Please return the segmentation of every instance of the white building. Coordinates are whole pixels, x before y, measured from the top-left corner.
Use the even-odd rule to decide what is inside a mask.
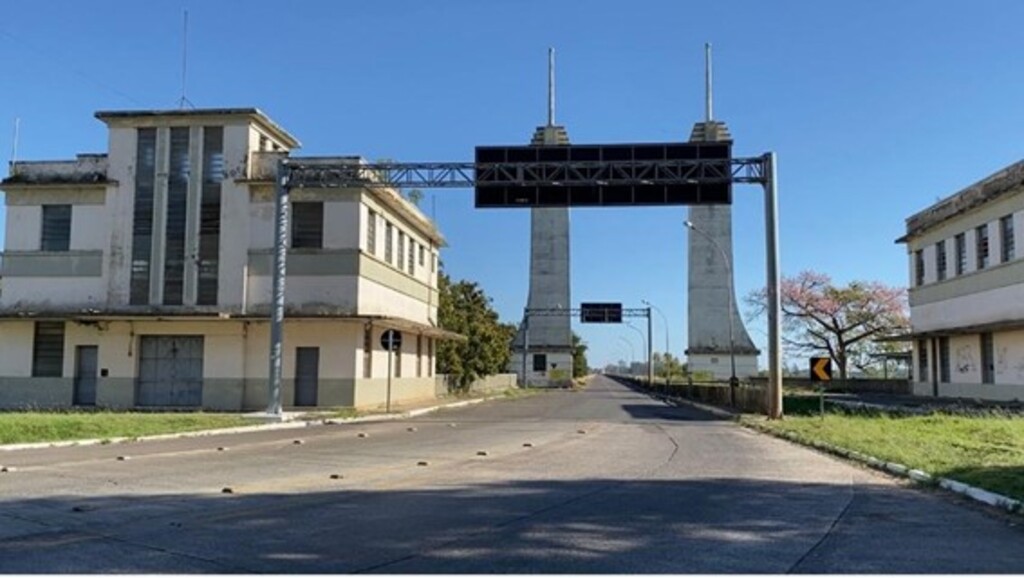
[[[109,152],[68,161],[16,162],[0,187],[6,194],[6,234],[0,300],[0,407],[94,405],[110,407],[186,406],[223,410],[262,409],[268,400],[269,334],[274,208],[274,172],[278,159],[300,145],[296,139],[255,108],[198,110],[100,112],[95,115],[109,127]],[[283,405],[372,407],[384,402],[388,375],[387,354],[380,346],[380,334],[389,327],[403,332],[402,350],[395,357],[392,399],[397,402],[435,396],[434,357],[436,339],[453,336],[436,328],[438,249],[445,241],[431,222],[394,190],[378,188],[320,189],[309,187],[291,192],[292,231],[287,270]],[[362,162],[348,156],[333,162]]]
[[[907,245],[909,261],[911,321],[914,340],[914,394],[1003,400],[1024,399],[1024,243],[1024,160],[964,189],[907,219],[907,234],[896,241]]]

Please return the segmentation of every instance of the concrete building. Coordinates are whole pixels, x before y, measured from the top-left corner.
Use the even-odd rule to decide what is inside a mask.
[[[686,352],[689,371],[708,373],[718,380],[731,378],[734,358],[737,377],[742,378],[758,374],[757,358],[760,352],[752,342],[739,313],[734,289],[731,206],[727,205],[689,206],[689,220],[696,231],[688,231],[688,346]],[[731,142],[732,138],[724,122],[708,120],[694,124],[689,142]]]
[[[300,145],[298,141],[256,108],[198,110],[97,112],[110,131],[108,154],[79,155],[74,161],[16,162],[0,187],[6,194],[6,232],[0,300],[0,407],[94,405],[110,407],[199,407],[220,410],[245,410],[266,408],[274,209],[274,172],[278,159]],[[453,336],[437,328],[437,253],[445,241],[433,224],[394,190],[375,188],[323,189],[306,187],[292,192],[292,227],[287,274],[283,402],[285,406],[376,406],[384,401],[388,374],[387,355],[378,342],[382,330],[402,330],[405,339],[394,363],[393,401],[433,397],[435,340]],[[357,156],[331,159],[331,162],[359,163]]]
[[[915,394],[1003,400],[1024,399],[1024,263],[1020,247],[1024,247],[1024,160],[1002,170],[913,215],[906,220],[906,235],[896,240],[906,245],[909,259],[910,301],[913,344],[913,389]]]

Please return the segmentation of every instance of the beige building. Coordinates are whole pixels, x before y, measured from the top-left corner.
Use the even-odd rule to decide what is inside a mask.
[[[1020,161],[964,189],[907,219],[907,234],[896,241],[907,245],[909,258],[911,322],[914,341],[914,390],[915,394],[1002,400],[1024,399],[1024,254],[1024,161]]]
[[[16,162],[2,184],[7,208],[0,300],[0,407],[95,405],[110,407],[199,407],[220,410],[263,409],[268,400],[269,330],[274,211],[274,173],[278,159],[300,145],[297,140],[257,109],[98,112],[95,116],[109,127],[109,153],[79,156],[69,161]],[[392,399],[397,402],[435,396],[434,355],[437,339],[453,336],[437,328],[438,251],[445,241],[432,222],[394,190],[379,188],[305,188],[291,192],[292,227],[287,272],[283,402],[285,407],[376,406],[384,401],[389,368],[379,335],[388,328],[401,330],[404,339],[393,365]],[[325,159],[337,163],[361,163],[357,157]]]

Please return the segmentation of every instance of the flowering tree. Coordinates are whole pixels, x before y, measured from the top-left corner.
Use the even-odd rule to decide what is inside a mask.
[[[832,359],[839,371],[840,380],[846,380],[850,364],[863,370],[873,362],[870,355],[882,349],[875,339],[905,332],[909,329],[909,320],[906,289],[875,282],[854,281],[843,287],[834,286],[828,275],[805,270],[794,278],[781,279],[780,294],[782,313],[782,341],[793,351],[803,353],[825,353]],[[746,300],[753,310],[753,317],[760,317],[766,311],[766,289],[760,289],[751,293]]]

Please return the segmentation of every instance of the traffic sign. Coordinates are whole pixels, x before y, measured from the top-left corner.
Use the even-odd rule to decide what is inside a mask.
[[[621,303],[581,303],[581,323],[622,323],[622,307]]]
[[[827,357],[812,357],[810,360],[810,378],[812,382],[824,382],[831,381],[832,373],[831,358]]]
[[[392,329],[388,329],[381,334],[380,342],[385,351],[396,351],[400,350],[402,342],[402,336],[399,331]]]

